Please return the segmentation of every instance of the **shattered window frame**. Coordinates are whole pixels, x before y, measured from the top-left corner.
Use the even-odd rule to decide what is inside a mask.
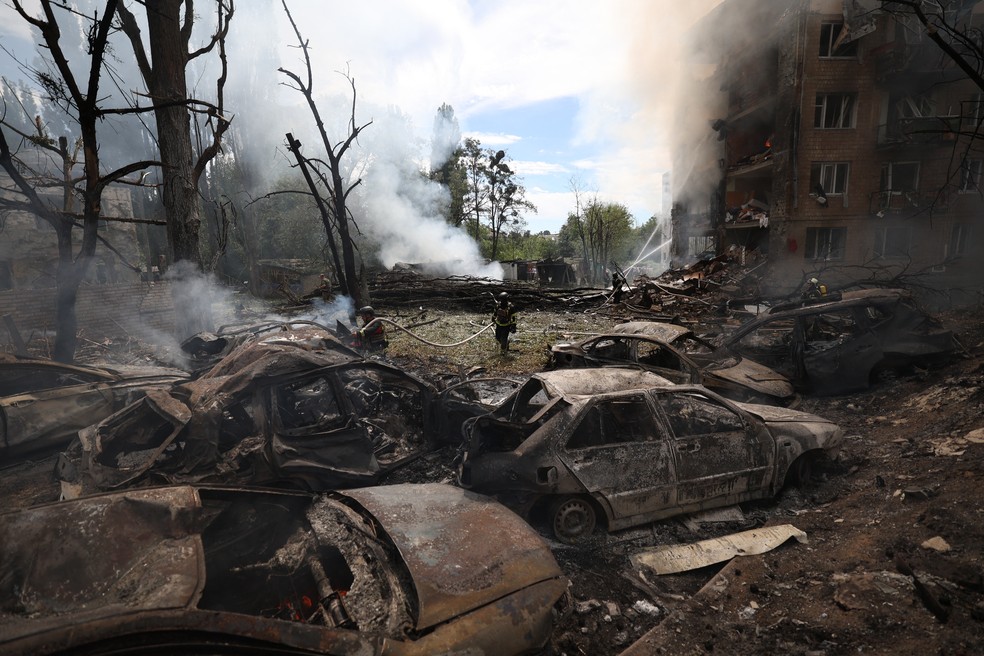
[[[816,96],[814,122],[814,129],[852,129],[856,127],[857,93],[818,93]]]
[[[888,195],[900,195],[905,192],[914,192],[918,190],[921,165],[919,161],[901,161],[897,162],[886,162],[882,167],[880,184],[882,193]]]
[[[820,26],[819,41],[819,57],[822,59],[850,59],[857,57],[858,47],[858,41],[854,40],[844,43],[838,44],[838,40],[845,27],[844,21],[823,21]]]
[[[850,173],[850,162],[813,162],[811,168],[811,188],[822,187],[825,196],[845,196],[848,192]]]
[[[945,246],[945,259],[959,257],[965,254],[970,230],[968,224],[955,224],[951,226],[949,237]]]
[[[845,258],[847,227],[807,227],[804,251],[804,259],[821,260],[841,260]]]
[[[684,392],[669,392],[657,394],[658,404],[669,423],[671,434],[675,440],[683,440],[697,436],[721,433],[744,432],[747,427],[743,417],[733,409],[705,395],[692,391]]]
[[[907,225],[899,226],[881,226],[875,232],[874,254],[879,259],[899,259],[911,257],[912,239],[912,227]]]
[[[960,166],[960,176],[959,193],[979,193],[981,190],[981,183],[982,171],[984,171],[984,160],[978,159],[964,159]]]
[[[590,405],[581,415],[570,431],[564,446],[569,451],[586,449],[610,447],[628,443],[644,443],[658,441],[661,426],[656,420],[649,402],[644,394],[625,395],[600,399]],[[636,416],[634,421],[625,421],[627,413],[612,411],[616,409],[627,409]]]

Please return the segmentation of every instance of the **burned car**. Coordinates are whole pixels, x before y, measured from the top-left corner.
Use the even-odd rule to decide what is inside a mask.
[[[725,348],[716,347],[699,337],[689,328],[669,323],[644,321],[634,321],[617,325],[607,332],[573,343],[560,343],[551,347],[550,368],[591,367],[611,365],[635,365],[654,372],[674,382],[701,384],[728,398],[740,401],[787,405],[795,404],[798,399],[792,385],[786,377],[748,358],[743,357]]]
[[[909,294],[901,290],[873,289],[841,293],[838,300],[812,302],[793,309],[775,310],[740,327],[721,341],[723,346],[772,368],[788,377],[798,389],[817,394],[836,394],[865,389],[880,372],[916,364],[928,364],[952,354],[959,346],[953,333],[915,306]]]
[[[66,446],[79,430],[103,419],[144,395],[148,390],[166,387],[188,378],[188,374],[180,370],[163,367],[118,365],[90,366],[65,364],[45,359],[2,354],[0,358],[0,463],[44,451]]]
[[[387,486],[319,495],[293,492],[181,486],[124,491],[43,505],[0,515],[0,651],[6,655],[190,653],[359,654],[422,655],[455,653],[526,654],[542,649],[549,639],[554,618],[570,609],[568,582],[544,541],[516,515],[492,500],[445,484]]]
[[[494,412],[468,421],[457,478],[462,487],[493,495],[537,524],[545,520],[559,540],[572,543],[590,534],[599,522],[608,530],[616,530],[676,515],[774,496],[786,482],[808,481],[816,457],[838,452],[844,436],[840,427],[818,416],[775,406],[746,404],[730,401],[698,385],[676,385],[651,372],[629,369],[604,368],[586,377],[583,371],[565,370],[535,374]]]
[[[210,483],[291,486],[317,490],[373,484],[391,470],[439,446],[445,433],[459,435],[461,426],[449,427],[440,412],[434,387],[395,367],[336,350],[309,349],[286,337],[249,343],[236,349],[199,379],[154,392],[103,421],[80,432],[75,444],[60,457],[57,470],[65,497],[137,484],[162,483]],[[487,409],[477,403],[474,415]]]

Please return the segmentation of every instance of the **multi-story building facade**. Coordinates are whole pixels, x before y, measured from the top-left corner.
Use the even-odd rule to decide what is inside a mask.
[[[727,110],[707,128],[717,132],[723,155],[705,168],[721,178],[701,212],[677,208],[674,229],[692,242],[675,244],[675,253],[692,252],[710,238],[718,251],[768,258],[769,275],[762,291],[787,294],[815,274],[833,286],[904,278],[925,287],[948,290],[960,303],[980,297],[984,284],[984,182],[984,92],[927,35],[925,27],[912,16],[889,13],[875,0],[797,0],[781,3],[752,3],[747,0],[726,0],[695,29],[716,31],[729,24],[740,31],[754,4],[760,37],[720,49],[713,86]],[[946,18],[964,30],[984,17],[984,3],[955,0]],[[763,24],[763,11],[772,17]]]

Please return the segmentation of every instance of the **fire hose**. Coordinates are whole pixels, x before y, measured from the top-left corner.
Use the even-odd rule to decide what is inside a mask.
[[[474,339],[487,330],[493,327],[493,323],[488,324],[472,335],[460,341],[449,344],[441,344],[432,342],[417,335],[408,329],[393,321],[385,318],[377,317],[372,320],[363,327],[362,331],[379,322],[387,323],[406,333],[412,337],[430,346],[442,348],[453,348],[464,344]]]

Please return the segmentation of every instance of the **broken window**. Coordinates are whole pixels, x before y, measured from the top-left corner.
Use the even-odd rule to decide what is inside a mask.
[[[806,241],[804,251],[804,258],[818,260],[839,260],[844,258],[847,228],[806,228]]]
[[[811,168],[811,188],[816,190],[819,185],[825,195],[842,195],[847,193],[850,164],[846,162],[814,162]]]
[[[972,100],[961,102],[961,118],[964,130],[975,131],[979,129],[984,118],[984,94],[977,93]]]
[[[586,350],[590,355],[601,358],[614,359],[621,360],[628,359],[629,353],[629,347],[627,342],[620,338],[603,338],[588,346]]]
[[[287,383],[276,390],[277,415],[279,420],[279,427],[287,434],[297,431],[309,431],[313,429],[324,431],[339,427],[345,423],[345,419],[341,414],[330,379],[326,374],[315,377]]]
[[[981,188],[982,160],[964,160],[961,165],[960,170],[960,182],[959,191],[962,193],[979,192]]]
[[[830,58],[853,57],[857,55],[857,41],[853,40],[842,44],[840,38],[845,26],[843,22],[824,21],[821,25],[820,35],[819,56],[822,58]]]
[[[877,258],[902,258],[910,256],[912,231],[910,226],[886,226],[878,229],[875,234],[875,244],[874,251]]]
[[[804,325],[805,347],[808,352],[813,352],[827,350],[842,343],[850,337],[860,332],[859,328],[851,310],[843,310],[827,312],[802,318]]]
[[[856,106],[856,95],[844,93],[832,93],[828,94],[819,94],[816,96],[814,128],[825,129],[853,128],[855,124]]]
[[[880,189],[887,194],[898,195],[904,192],[912,192],[917,190],[920,167],[920,162],[893,162],[882,165]]]
[[[676,354],[656,343],[639,340],[637,348],[637,360],[640,364],[674,370],[682,370],[680,360]]]
[[[741,431],[745,428],[742,419],[735,412],[711,399],[699,394],[689,393],[685,394],[661,395],[660,402],[669,419],[670,426],[676,438],[682,438],[713,433]]]
[[[945,245],[944,256],[944,260],[948,260],[952,258],[956,258],[964,255],[966,251],[966,245],[968,238],[969,226],[962,224],[956,224],[951,227],[948,240]],[[945,265],[934,269],[938,271],[945,270]]]
[[[644,442],[652,439],[655,425],[650,409],[644,397],[640,396],[624,397],[599,402],[589,409],[582,420],[573,431],[567,443],[567,448],[576,449],[630,442]]]

